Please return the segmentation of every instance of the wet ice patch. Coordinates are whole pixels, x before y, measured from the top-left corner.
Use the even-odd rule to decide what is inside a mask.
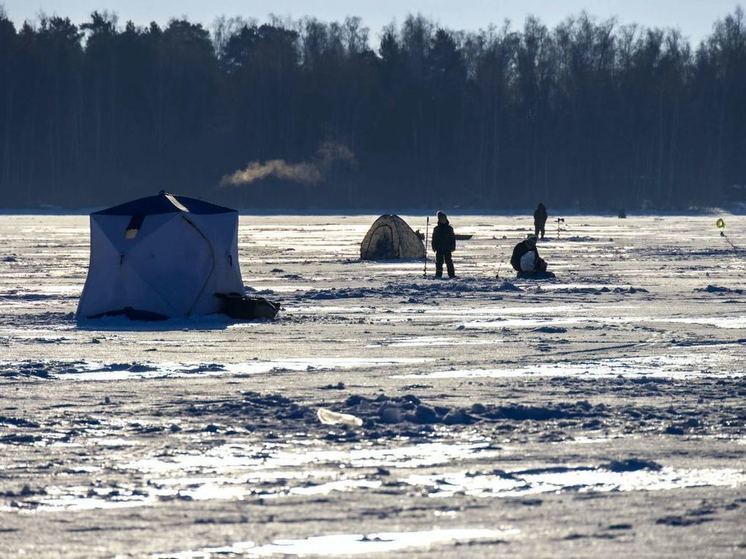
[[[664,317],[640,316],[566,316],[572,313],[572,309],[561,310],[561,316],[552,317],[541,314],[531,318],[499,318],[481,317],[477,320],[472,320],[461,323],[460,328],[477,330],[484,329],[509,328],[532,328],[548,326],[565,326],[596,325],[600,327],[608,325],[621,325],[658,324],[675,323],[710,326],[725,329],[739,329],[746,328],[746,316],[690,316],[682,317],[678,316]]]
[[[581,467],[575,468],[561,467],[509,472],[498,470],[486,473],[465,471],[446,474],[412,475],[404,480],[408,484],[426,488],[430,497],[452,497],[457,494],[478,497],[517,497],[535,494],[572,491],[582,492],[656,491],[705,486],[736,487],[746,483],[746,474],[740,470],[724,468],[691,469],[659,468],[620,468],[617,472],[613,466],[596,468]]]
[[[463,328],[468,329],[525,328],[572,326],[594,325],[600,328],[607,325],[621,325],[663,322],[673,322],[671,320],[648,317],[626,316],[567,316],[568,311],[561,311],[557,317],[540,315],[529,318],[493,318],[468,321],[460,324]]]
[[[312,371],[349,370],[359,368],[373,368],[426,363],[431,359],[419,358],[387,358],[320,357],[316,358],[281,359],[233,364],[205,363],[199,364],[188,364],[171,362],[149,363],[104,363],[88,361],[57,362],[47,361],[20,362],[8,361],[0,361],[0,376],[31,376],[41,378],[53,378],[83,381],[109,381],[135,379],[172,378],[181,378],[198,376],[249,375],[289,371],[308,372]]]
[[[463,338],[436,336],[403,336],[399,337],[392,337],[368,344],[368,347],[439,347],[475,345],[493,345],[505,342],[504,340],[495,338]]]
[[[659,322],[667,322],[689,324],[694,324],[712,326],[724,329],[742,329],[746,328],[746,315],[742,316],[725,316],[703,317],[674,317],[657,320]]]
[[[333,450],[310,446],[310,441],[291,440],[287,443],[267,443],[260,445],[221,445],[204,452],[182,453],[165,456],[153,456],[134,461],[124,461],[116,466],[117,470],[137,472],[137,479],[148,480],[143,485],[124,487],[49,487],[46,496],[17,505],[28,510],[86,510],[146,506],[162,501],[177,500],[235,500],[252,497],[271,499],[293,496],[318,496],[338,492],[365,491],[378,489],[383,484],[379,478],[371,477],[369,470],[392,468],[407,470],[440,466],[464,459],[495,459],[499,451],[485,442],[447,444],[435,442],[388,447],[365,444],[351,449]]]
[[[476,455],[483,457],[495,456],[496,452],[485,442],[448,444],[437,442],[393,447],[384,447],[366,444],[342,451],[323,449],[288,450],[285,446],[268,444],[259,446],[235,445],[222,445],[205,452],[178,454],[166,457],[153,457],[127,463],[122,467],[150,474],[164,474],[168,472],[236,473],[244,470],[248,475],[300,467],[345,464],[345,468],[374,468],[381,467],[416,468],[433,466]]]
[[[721,353],[711,353],[690,353],[678,355],[666,355],[592,360],[584,361],[548,363],[539,363],[530,367],[469,369],[452,369],[421,373],[396,375],[392,378],[437,378],[441,379],[460,378],[569,377],[606,378],[622,376],[642,376],[654,378],[684,378],[711,375],[744,376],[745,372],[737,370],[724,370],[722,364],[727,357]]]
[[[542,316],[562,313],[565,314],[584,314],[588,312],[588,308],[582,305],[546,305],[527,304],[519,306],[507,306],[483,305],[473,308],[468,308],[442,307],[437,309],[433,309],[409,306],[403,306],[398,309],[399,312],[412,312],[419,311],[429,315],[446,316],[478,315],[491,316],[498,316],[529,315]],[[596,306],[595,309],[604,309],[611,307]],[[633,307],[626,307],[614,306],[615,309]]]
[[[24,507],[15,507],[42,510],[52,510],[79,511],[129,508],[155,504],[157,500],[156,496],[150,494],[143,490],[122,488],[56,487],[49,487],[42,498],[38,498],[26,503]]]
[[[472,541],[502,539],[518,535],[518,530],[509,528],[491,529],[467,528],[451,528],[422,531],[400,532],[384,532],[364,534],[340,534],[317,536],[301,539],[279,539],[267,545],[258,545],[253,542],[239,542],[228,546],[208,548],[198,550],[153,555],[154,559],[203,559],[216,555],[229,557],[239,555],[245,557],[298,556],[344,556],[394,552],[408,549],[425,548]]]

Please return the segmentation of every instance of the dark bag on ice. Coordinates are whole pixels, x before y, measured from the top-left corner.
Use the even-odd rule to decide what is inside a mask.
[[[244,320],[263,319],[274,319],[280,308],[279,303],[273,302],[261,297],[251,297],[234,293],[225,294],[217,292],[216,296],[223,300],[223,313],[234,319]]]

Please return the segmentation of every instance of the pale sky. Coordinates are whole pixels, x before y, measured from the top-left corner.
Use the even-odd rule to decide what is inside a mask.
[[[421,13],[444,27],[460,30],[475,30],[510,19],[515,27],[520,27],[528,14],[538,16],[544,23],[553,26],[568,16],[584,10],[602,19],[614,16],[622,23],[637,23],[647,26],[676,27],[695,44],[711,32],[713,23],[735,9],[740,0],[379,0],[354,1],[350,0],[0,0],[8,16],[19,25],[25,20],[35,20],[40,12],[69,17],[76,23],[84,22],[93,10],[117,12],[121,24],[130,19],[142,26],[153,20],[163,25],[172,17],[185,16],[194,21],[209,25],[218,16],[241,16],[262,21],[270,14],[298,18],[310,15],[324,21],[342,20],[347,15],[360,16],[370,30],[372,39],[376,39],[382,27],[393,20],[400,22],[410,13]]]

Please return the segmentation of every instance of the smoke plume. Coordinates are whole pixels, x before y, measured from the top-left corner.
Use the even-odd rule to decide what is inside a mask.
[[[355,156],[347,146],[331,142],[324,142],[311,160],[297,163],[290,163],[282,159],[270,160],[262,162],[258,161],[251,162],[244,168],[222,178],[220,182],[221,186],[245,186],[269,177],[309,185],[313,185],[321,183],[330,169],[336,164],[341,163],[351,165],[355,163]]]

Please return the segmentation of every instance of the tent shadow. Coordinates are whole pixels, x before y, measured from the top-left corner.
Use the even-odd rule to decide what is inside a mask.
[[[415,263],[424,264],[426,258],[422,257],[420,258],[378,258],[374,260],[372,259],[363,259],[361,258],[355,261],[358,262],[364,262],[374,264],[380,263],[387,264],[400,264]]]
[[[261,323],[272,322],[268,320],[235,320],[223,315],[212,317],[200,317],[196,319],[170,319],[155,321],[132,320],[125,317],[106,317],[94,319],[76,319],[77,329],[85,331],[125,331],[134,332],[143,331],[148,332],[171,331],[210,331],[225,330],[232,325],[242,323]]]

